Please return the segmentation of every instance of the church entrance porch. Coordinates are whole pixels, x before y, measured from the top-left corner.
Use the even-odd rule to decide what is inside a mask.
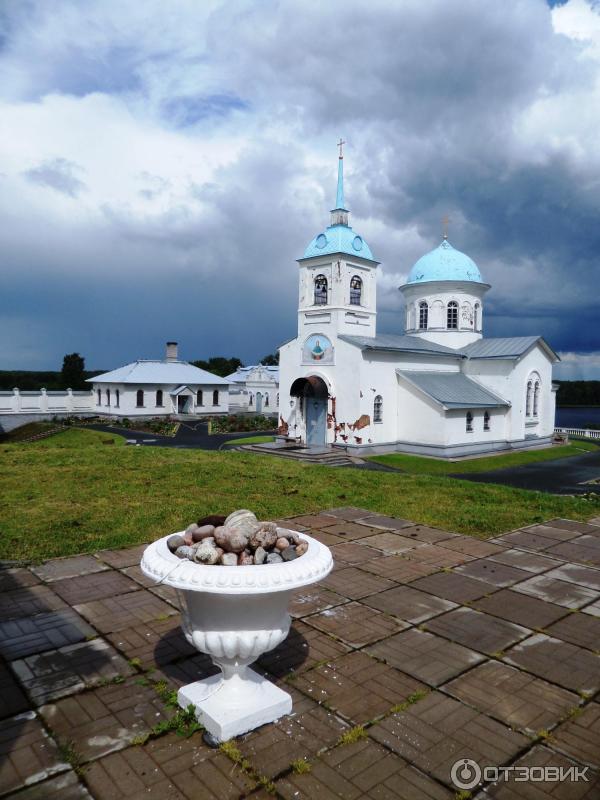
[[[328,390],[324,381],[317,376],[310,376],[306,378],[299,378],[294,381],[290,390],[291,396],[299,399],[305,432],[305,444],[310,447],[322,447],[326,445],[327,437],[327,414]]]

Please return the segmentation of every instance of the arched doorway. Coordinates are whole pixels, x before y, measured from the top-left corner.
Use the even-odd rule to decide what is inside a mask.
[[[263,400],[262,393],[257,391],[256,396],[256,411],[257,413],[261,413],[263,408]]]
[[[306,378],[299,378],[294,381],[290,390],[291,396],[299,398],[306,431],[306,446],[322,446],[326,445],[327,423],[327,412],[328,390],[324,381],[316,376],[310,376]]]

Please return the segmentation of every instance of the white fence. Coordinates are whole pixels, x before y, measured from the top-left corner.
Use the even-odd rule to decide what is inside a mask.
[[[61,415],[71,413],[75,414],[93,412],[95,408],[94,392],[90,390],[80,391],[74,391],[70,389],[62,391],[48,391],[44,389],[37,391],[22,391],[15,389],[11,391],[0,391],[0,415],[15,414],[57,414]]]
[[[594,439],[600,439],[600,430],[586,429],[573,428],[565,427],[555,427],[555,433],[561,434],[565,434],[578,437],[582,437]]]

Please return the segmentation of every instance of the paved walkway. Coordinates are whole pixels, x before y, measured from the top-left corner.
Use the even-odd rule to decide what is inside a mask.
[[[191,421],[181,423],[175,437],[149,433],[144,433],[116,426],[100,424],[93,424],[86,426],[95,430],[121,435],[133,445],[168,447],[182,449],[199,449],[215,451],[221,449],[228,441],[260,435],[269,435],[273,431],[259,432],[216,434],[209,435],[207,422]]]
[[[480,800],[530,798],[596,800],[600,790],[600,517],[588,524],[558,519],[483,541],[352,508],[293,518],[286,525],[308,532],[332,548],[336,568],[321,584],[299,592],[292,605],[293,625],[286,642],[260,660],[259,666],[294,695],[294,710],[290,716],[237,739],[227,752],[207,748],[198,732],[186,739],[167,729],[175,712],[165,692],[211,672],[210,661],[190,648],[182,634],[173,590],[149,584],[138,567],[144,546],[50,561],[38,567],[0,570],[1,736],[0,795],[22,800],[190,800],[279,797],[288,800],[396,800],[452,800],[456,792],[450,769],[458,759],[473,759],[482,767],[508,765],[588,768],[585,783],[488,783],[472,791]]]
[[[485,472],[461,474],[458,471],[452,476],[477,482],[502,484],[520,488],[547,492],[557,494],[567,494],[572,495],[590,493],[600,493],[600,449],[582,455],[535,463],[512,468],[507,468]],[[461,468],[457,463],[457,471]]]

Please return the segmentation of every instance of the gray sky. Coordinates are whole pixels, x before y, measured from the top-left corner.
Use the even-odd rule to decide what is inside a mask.
[[[325,226],[334,200],[337,138],[346,138],[346,197],[353,223],[381,262],[378,289],[379,331],[400,332],[404,324],[398,288],[416,259],[440,242],[442,215],[450,215],[450,241],[473,258],[490,284],[484,328],[489,336],[541,334],[565,357],[556,377],[600,377],[600,6],[590,0],[573,0],[550,7],[545,0],[402,0],[316,3],[173,0],[124,3],[117,0],[4,0],[0,7],[0,369],[59,369],[64,352],[80,351],[89,368],[110,369],[135,358],[161,356],[166,339],[178,339],[183,358],[237,355],[250,364],[296,334],[297,259],[311,238]]]

